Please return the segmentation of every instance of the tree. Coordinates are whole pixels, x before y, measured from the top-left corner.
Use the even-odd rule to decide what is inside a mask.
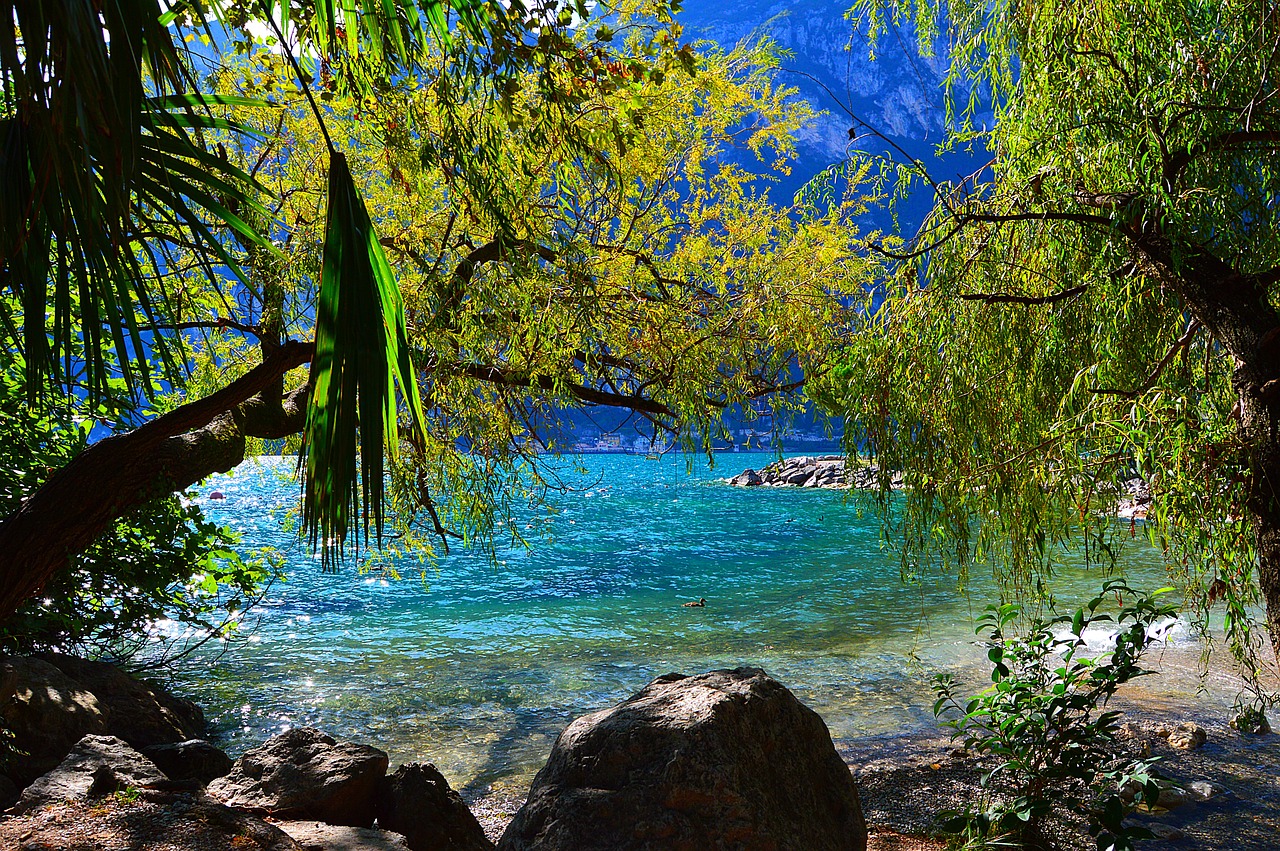
[[[990,162],[964,180],[934,183],[918,163],[901,163],[902,183],[934,192],[935,211],[906,245],[872,244],[898,270],[862,307],[864,322],[825,391],[831,406],[847,416],[849,445],[904,473],[909,487],[901,515],[885,514],[911,568],[943,549],[962,563],[987,556],[1027,584],[1051,570],[1062,541],[1084,541],[1087,556],[1109,563],[1135,528],[1112,519],[1127,480],[1141,475],[1155,492],[1146,530],[1203,609],[1225,599],[1227,630],[1236,649],[1248,655],[1258,642],[1246,610],[1264,601],[1273,649],[1280,648],[1280,369],[1280,170],[1280,105],[1276,89],[1279,25],[1268,5],[1177,0],[1137,5],[1106,0],[1068,5],[910,2],[883,4],[869,0],[855,8],[873,33],[911,19],[926,50],[938,38],[951,53],[949,147],[990,151]]]
[[[216,222],[268,254],[274,245],[243,220],[264,213],[250,175],[233,168],[204,142],[209,131],[238,129],[209,113],[220,102],[201,90],[191,55],[179,48],[182,33],[211,32],[204,18],[211,13],[230,35],[260,14],[296,52],[322,57],[312,69],[330,76],[337,91],[370,97],[379,86],[411,70],[434,40],[451,46],[451,16],[460,32],[483,39],[481,48],[458,54],[457,66],[486,92],[525,67],[541,67],[546,90],[571,105],[575,96],[556,90],[555,68],[582,69],[589,58],[569,47],[559,2],[500,4],[478,0],[368,5],[237,0],[161,8],[157,0],[126,0],[103,9],[79,0],[15,0],[0,11],[6,23],[0,41],[5,178],[0,204],[1,332],[27,366],[27,391],[33,400],[52,386],[102,399],[116,375],[139,401],[155,397],[149,360],[159,360],[165,380],[181,384],[184,362],[179,314],[182,295],[167,288],[176,249],[195,248],[194,259],[213,281],[221,263],[244,283],[241,272],[210,227]],[[333,162],[318,345],[286,345],[254,376],[102,449],[85,452],[4,520],[0,537],[13,546],[0,569],[0,618],[8,614],[123,511],[173,484],[189,448],[169,441],[192,429],[213,425],[222,431],[233,410],[256,432],[278,433],[289,417],[304,419],[311,458],[303,511],[314,540],[342,542],[350,513],[370,512],[381,530],[383,448],[396,449],[394,381],[402,387],[412,421],[420,427],[422,416],[407,358],[398,294],[342,155],[330,147]],[[288,407],[251,401],[289,368],[311,361],[319,390],[309,407],[301,396]],[[78,523],[48,525],[61,500],[95,495]],[[485,152],[463,147],[462,173]],[[295,59],[298,82],[305,86],[307,76]]]
[[[493,510],[540,477],[539,453],[554,449],[560,411],[589,405],[627,408],[649,435],[703,445],[719,435],[724,411],[784,389],[799,389],[801,375],[826,368],[845,317],[840,297],[861,285],[863,264],[849,264],[848,233],[822,220],[800,226],[764,196],[769,181],[753,179],[728,159],[734,144],[784,165],[792,154],[790,137],[811,113],[771,80],[776,61],[765,44],[726,53],[704,46],[692,67],[670,66],[661,78],[601,94],[570,113],[557,112],[531,80],[521,79],[509,104],[475,104],[461,122],[498,137],[491,175],[479,174],[481,185],[508,184],[498,212],[514,236],[505,235],[480,194],[457,179],[440,141],[446,132],[442,85],[408,84],[383,92],[376,109],[359,102],[337,106],[329,131],[346,150],[404,294],[411,349],[427,409],[425,437],[391,472],[396,517],[424,519],[425,528],[396,530],[423,547],[447,546],[453,535],[484,541],[492,530]],[[292,271],[260,270],[282,281],[285,326],[306,335],[308,272],[318,265],[315,246],[317,129],[309,113],[261,110],[251,121],[274,132],[262,142],[227,148],[233,163],[266,163],[257,174],[282,201],[275,215],[284,225]],[[279,88],[282,68],[269,54],[224,73],[219,92],[237,96]],[[621,20],[609,34],[622,56],[634,55],[651,35]],[[220,365],[235,358],[219,328],[213,343]],[[280,311],[264,303],[249,303],[243,320]],[[579,154],[584,139],[597,149],[589,160]]]
[[[145,647],[153,662],[171,661],[210,638],[232,634],[259,591],[273,573],[273,554],[263,550],[246,559],[233,550],[238,536],[205,520],[199,507],[171,493],[138,506],[113,522],[91,547],[71,558],[66,568],[50,578],[39,599],[33,599],[7,619],[0,631],[0,652],[23,654],[43,649],[128,660]],[[6,427],[0,446],[0,512],[8,512],[43,482],[50,470],[66,463],[85,448],[92,425],[113,413],[104,406],[54,404],[51,400],[30,402],[25,391],[23,365],[13,359],[12,353],[0,350],[0,419]],[[171,619],[180,629],[159,635],[156,623]]]
[[[798,384],[794,365],[801,354],[819,369],[831,352],[829,330],[840,327],[840,291],[857,285],[857,268],[844,265],[848,234],[825,221],[794,223],[718,155],[735,136],[785,162],[791,130],[807,115],[770,85],[764,50],[702,59],[683,46],[662,4],[626,5],[608,22],[570,32],[564,18],[493,16],[417,53],[404,74],[358,62],[345,72],[322,61],[304,91],[289,59],[254,51],[245,65],[199,96],[199,156],[164,160],[171,173],[200,187],[199,166],[217,160],[194,224],[181,216],[160,216],[121,253],[130,264],[155,241],[168,247],[131,282],[149,297],[167,293],[163,311],[146,311],[137,291],[98,320],[109,330],[144,335],[175,331],[173,358],[193,372],[178,403],[164,402],[140,426],[93,444],[55,474],[0,526],[0,615],[10,611],[129,507],[235,465],[251,442],[306,433],[312,540],[340,540],[361,506],[373,508],[363,531],[381,530],[382,434],[394,439],[400,425],[389,373],[425,401],[410,447],[390,468],[397,516],[418,541],[486,533],[505,491],[492,478],[513,484],[534,458],[526,444],[562,405],[604,404],[629,408],[687,439],[706,438],[725,407]],[[375,381],[331,396],[343,351],[364,358],[371,348]],[[82,333],[54,339],[53,350],[87,369],[101,340]],[[335,406],[360,411],[359,444],[354,429],[316,415]],[[23,319],[35,308],[26,290],[14,290],[6,307],[27,298]],[[272,203],[248,194],[248,186],[274,189]],[[218,275],[211,257],[237,272],[235,279]],[[137,354],[127,343],[114,351],[120,360]],[[394,317],[403,298],[406,321],[398,330]],[[310,381],[292,372],[311,360]]]

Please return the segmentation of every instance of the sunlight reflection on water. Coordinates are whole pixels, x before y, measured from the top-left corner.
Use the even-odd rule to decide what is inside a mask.
[[[986,604],[990,584],[974,580],[966,597],[947,576],[904,585],[893,555],[880,548],[878,527],[835,492],[729,487],[715,479],[767,463],[768,455],[719,456],[720,470],[687,472],[682,457],[589,456],[586,490],[554,495],[550,518],[519,517],[519,526],[544,526],[550,537],[533,539],[533,549],[499,552],[499,564],[458,552],[428,570],[422,583],[416,561],[403,566],[399,583],[360,575],[349,566],[339,575],[324,575],[310,553],[280,527],[297,499],[292,460],[247,465],[205,483],[204,492],[222,491],[226,500],[200,500],[209,518],[243,531],[245,548],[272,544],[288,557],[288,581],[274,587],[259,611],[258,644],[232,646],[183,672],[179,688],[202,704],[233,754],[291,726],[316,725],[339,737],[379,744],[397,761],[432,760],[458,786],[481,785],[508,774],[526,775],[542,763],[556,734],[575,716],[616,703],[659,674],[751,665],[764,667],[822,715],[837,739],[932,728],[930,674],[945,669],[978,683],[986,650],[974,636],[971,620]],[[1154,553],[1136,545],[1124,564],[1135,585],[1155,588],[1164,578]],[[1064,571],[1059,597],[1074,602],[1098,587],[1102,577]],[[1195,688],[1181,676],[1150,691],[1162,701]],[[1169,654],[1192,659],[1196,652],[1183,634]],[[679,604],[705,596],[707,608],[690,610]]]

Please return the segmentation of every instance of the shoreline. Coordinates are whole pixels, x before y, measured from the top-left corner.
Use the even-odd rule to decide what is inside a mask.
[[[1134,820],[1156,832],[1162,848],[1194,848],[1203,851],[1272,851],[1280,831],[1280,734],[1245,735],[1229,727],[1225,719],[1187,718],[1190,713],[1126,703],[1122,711],[1126,734],[1119,746],[1139,752],[1146,748],[1159,759],[1156,769],[1181,788],[1205,781],[1221,791],[1209,800],[1187,803],[1170,810],[1136,815]],[[836,741],[836,749],[854,774],[872,842],[868,849],[942,849],[931,828],[940,812],[963,807],[982,792],[981,776],[992,766],[968,755],[941,728],[933,734],[917,732]],[[503,779],[484,789],[463,793],[463,798],[491,840],[496,842],[526,798],[533,776]],[[1207,743],[1196,750],[1175,750],[1155,730],[1193,719],[1207,732]],[[1080,822],[1059,825],[1061,847],[1086,851],[1093,845]]]
[[[1213,851],[1273,851],[1280,832],[1280,731],[1256,736],[1231,729],[1232,704],[1240,694],[1241,680],[1225,657],[1215,655],[1206,669],[1200,649],[1184,644],[1153,651],[1148,659],[1154,675],[1137,679],[1106,708],[1121,711],[1124,735],[1119,746],[1161,757],[1156,769],[1184,789],[1191,783],[1207,782],[1226,791],[1210,800],[1137,817],[1140,822],[1168,834],[1160,848]],[[869,844],[869,851],[932,851],[943,848],[929,837],[929,828],[941,810],[960,808],[982,791],[983,764],[969,757],[941,724],[926,727],[910,723],[900,732],[833,737],[837,751],[854,774],[869,829],[882,836],[883,845]],[[515,771],[486,785],[459,788],[459,793],[494,842],[525,801],[535,773]],[[1154,731],[1179,725],[1191,721],[1206,730],[1207,744],[1195,750],[1176,750]],[[1079,831],[1078,842],[1063,847],[1091,851],[1093,846],[1081,823],[1062,829]],[[1280,687],[1274,659],[1269,657],[1265,685],[1273,691]],[[976,667],[971,685],[974,694],[984,686]],[[1268,713],[1272,721],[1280,722],[1274,709]]]

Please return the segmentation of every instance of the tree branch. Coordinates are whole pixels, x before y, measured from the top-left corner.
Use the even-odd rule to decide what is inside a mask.
[[[1237,131],[1225,133],[1191,147],[1186,151],[1169,158],[1165,170],[1166,179],[1171,182],[1192,162],[1201,157],[1225,151],[1256,146],[1270,146],[1273,150],[1280,145],[1280,131]]]
[[[306,387],[290,395],[287,405],[254,405],[253,399],[274,386],[286,372],[310,360],[314,348],[310,342],[288,341],[249,372],[213,394],[188,403],[129,432],[106,438],[91,445],[56,472],[0,524],[0,622],[6,618],[122,515],[148,501],[190,485],[215,472],[224,472],[243,460],[246,434],[293,432],[299,429],[305,415]]]
[[[550,392],[564,391],[580,400],[594,405],[628,408],[641,413],[674,418],[675,413],[665,405],[648,397],[605,392],[583,385],[556,382],[551,376],[526,376],[496,367],[474,364],[462,364],[457,367],[456,374],[507,387],[534,389]]]
[[[1024,296],[1005,293],[976,293],[958,294],[959,299],[969,301],[978,301],[988,304],[1007,303],[1025,305],[1038,305],[1049,304],[1073,298],[1082,294],[1088,289],[1088,285],[1084,284],[1046,296]]]
[[[1173,361],[1177,354],[1189,346],[1195,336],[1203,326],[1198,319],[1192,319],[1186,331],[1170,348],[1139,387],[1129,391],[1094,387],[1089,390],[1098,395],[1110,395],[1128,399],[1134,399],[1139,397],[1150,390],[1155,384],[1163,370]]]

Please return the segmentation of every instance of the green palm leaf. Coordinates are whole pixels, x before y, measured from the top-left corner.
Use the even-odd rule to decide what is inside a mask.
[[[311,366],[312,392],[300,462],[305,468],[303,513],[305,527],[313,547],[322,543],[324,567],[329,568],[334,554],[343,554],[352,516],[363,516],[364,538],[368,543],[371,519],[379,544],[384,520],[383,508],[384,452],[394,456],[398,445],[397,408],[394,385],[399,382],[415,430],[421,434],[424,416],[411,361],[403,309],[398,287],[343,154],[331,151],[327,228],[316,319],[315,355]]]

